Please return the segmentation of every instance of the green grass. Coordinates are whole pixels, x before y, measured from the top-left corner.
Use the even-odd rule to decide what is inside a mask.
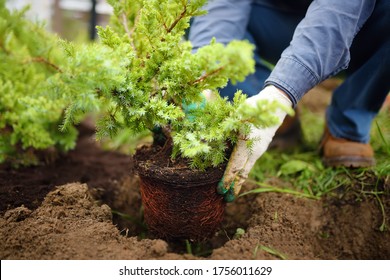
[[[258,184],[259,188],[240,195],[244,195],[271,191],[288,193],[308,198],[318,198],[333,191],[339,187],[358,183],[362,184],[366,183],[360,178],[365,174],[371,174],[382,180],[389,180],[390,168],[390,144],[388,139],[390,139],[390,111],[382,110],[373,123],[370,142],[374,150],[377,163],[375,167],[371,168],[363,168],[350,170],[345,168],[329,168],[324,166],[321,161],[318,151],[318,145],[322,134],[324,121],[321,115],[312,113],[308,110],[303,109],[301,113],[301,118],[303,125],[304,144],[289,152],[283,152],[272,150],[267,151],[256,163],[250,174],[250,179]],[[278,178],[277,182],[278,186],[274,186],[268,183],[272,178]]]
[[[282,153],[275,151],[269,151],[259,160],[251,171],[250,178],[265,190],[289,193],[308,198],[318,198],[325,194],[330,192],[335,189],[350,182],[349,178],[344,175],[344,170],[324,167],[319,156],[316,151],[310,152],[301,152],[297,150],[290,154]],[[277,187],[266,183],[270,178],[279,178]],[[253,190],[250,192],[262,192],[259,190]]]

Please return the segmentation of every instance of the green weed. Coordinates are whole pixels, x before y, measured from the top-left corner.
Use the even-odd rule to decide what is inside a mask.
[[[308,194],[301,192],[295,191],[289,188],[282,188],[273,186],[266,184],[253,181],[253,182],[261,187],[257,188],[256,188],[249,191],[243,193],[238,196],[244,196],[250,194],[269,192],[286,193],[294,195],[300,197],[314,199],[318,199],[320,198],[309,194]]]
[[[209,247],[211,246],[209,244],[197,242],[191,242],[190,240],[186,239],[184,242],[185,248],[185,252],[188,254],[199,257],[205,257],[209,256],[212,253],[213,249]]]
[[[265,246],[261,245],[257,245],[254,250],[253,254],[253,258],[255,259],[257,255],[258,250],[262,250],[272,255],[273,255],[278,258],[284,260],[288,259],[286,255],[272,248]]]
[[[146,231],[147,229],[146,225],[144,223],[141,219],[127,214],[116,210],[111,210],[112,214],[116,215],[123,219],[127,220],[136,225],[142,229]]]

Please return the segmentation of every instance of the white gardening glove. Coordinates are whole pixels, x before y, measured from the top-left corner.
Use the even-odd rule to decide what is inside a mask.
[[[287,112],[281,109],[277,109],[275,115],[278,119],[278,123],[272,127],[260,128],[252,127],[251,131],[247,137],[241,136],[234,148],[225,171],[224,176],[218,186],[218,193],[223,194],[227,202],[233,201],[240,191],[242,185],[247,178],[251,169],[257,160],[267,149],[277,130],[282,123],[287,113]],[[278,102],[286,107],[292,107],[292,103],[291,101],[284,92],[272,85],[269,85],[263,89],[260,93],[247,99],[245,103],[255,107],[259,100],[277,101]],[[251,150],[248,150],[247,140],[253,139],[254,143]]]

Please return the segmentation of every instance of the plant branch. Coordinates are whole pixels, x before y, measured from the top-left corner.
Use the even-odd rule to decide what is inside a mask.
[[[133,41],[131,36],[133,32],[133,30],[130,30],[129,27],[126,15],[125,13],[122,13],[122,23],[124,27],[126,33],[130,41],[130,43],[134,51],[136,51],[136,49]],[[136,17],[135,21],[137,21],[137,19],[139,15],[139,12]]]
[[[121,15],[122,19],[122,23],[126,32],[127,36],[128,34],[129,39],[131,39],[131,34],[128,24],[127,18],[125,13],[122,13]]]
[[[0,41],[0,47],[8,56],[10,53],[5,47],[2,41]]]
[[[185,3],[183,11],[181,13],[175,20],[167,30],[166,28],[167,33],[170,33],[173,29],[178,23],[178,22],[186,16],[187,10],[187,6]]]
[[[222,66],[208,73],[206,73],[197,79],[190,83],[190,85],[194,85],[199,83],[203,81],[209,77],[216,74],[225,68],[223,67],[225,66]]]
[[[62,73],[63,71],[57,66],[46,59],[42,57],[35,57],[30,60],[32,62],[36,62],[45,64],[53,68],[59,72]]]

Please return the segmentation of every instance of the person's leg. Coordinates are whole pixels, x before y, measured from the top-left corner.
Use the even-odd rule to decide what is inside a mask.
[[[338,160],[336,154],[332,154],[334,164],[332,164],[332,159],[323,158],[331,165],[358,166],[372,165],[363,163],[373,163],[373,156],[371,155],[370,146],[366,145],[369,141],[370,131],[373,120],[383,104],[390,89],[390,3],[387,1],[378,1],[372,15],[356,37],[351,47],[351,60],[349,68],[346,72],[347,76],[345,80],[334,92],[331,103],[327,110],[327,126],[331,135],[336,138],[348,140],[352,142],[362,143],[361,145],[353,144],[355,148],[348,151],[348,155],[340,153]]]
[[[231,101],[236,90],[241,90],[250,97],[256,94],[264,87],[264,82],[268,77],[271,71],[272,65],[276,63],[284,49],[289,45],[295,29],[299,22],[303,17],[305,13],[288,12],[275,9],[257,4],[253,4],[247,29],[246,39],[255,45],[255,51],[254,56],[256,63],[255,73],[250,75],[242,82],[232,85],[229,81],[228,85],[220,90],[220,95],[228,97]]]
[[[385,100],[390,88],[390,40],[381,48],[358,70],[349,76],[334,92],[331,103],[327,111],[327,123],[330,131],[334,136],[351,140],[356,142],[369,143],[369,135],[372,122]]]
[[[228,97],[229,100],[233,100],[234,95],[239,89],[248,96],[252,96],[260,92],[264,85],[265,80],[269,75],[271,70],[269,65],[262,61],[258,54],[257,48],[254,53],[255,65],[255,73],[251,74],[246,77],[244,81],[233,84],[229,81],[227,85],[219,90],[220,95],[223,97]],[[247,40],[254,44],[252,36],[247,31],[245,38]]]

